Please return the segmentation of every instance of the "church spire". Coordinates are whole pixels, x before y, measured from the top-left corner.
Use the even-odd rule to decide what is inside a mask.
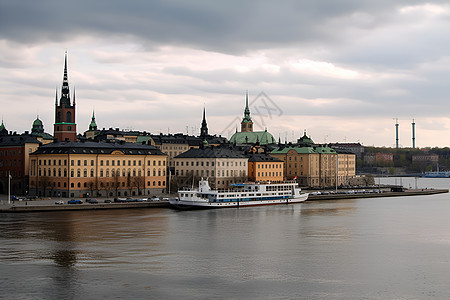
[[[200,136],[202,137],[206,137],[208,135],[208,131],[206,119],[205,107],[204,106],[203,114],[203,118],[201,126]]]
[[[64,104],[63,103],[63,101],[66,105],[67,106],[71,106],[70,99],[69,85],[68,81],[67,62],[67,50],[65,53],[65,60],[63,78],[63,83],[61,91],[61,98],[60,105]]]
[[[251,121],[250,112],[248,104],[248,91],[246,91],[246,104],[244,112],[244,119],[247,120]]]
[[[93,131],[97,130],[97,126],[95,118],[94,109],[93,112],[91,122],[89,126],[89,131]]]
[[[241,123],[241,132],[253,132],[253,124],[252,120],[250,116],[250,110],[248,104],[248,91],[246,91],[246,104],[244,112],[244,117]]]

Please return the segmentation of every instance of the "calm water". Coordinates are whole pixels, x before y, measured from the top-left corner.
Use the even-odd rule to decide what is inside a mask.
[[[269,298],[282,299],[298,298],[309,299],[399,299],[450,298],[450,194],[441,195],[314,202],[285,206],[179,212],[166,209],[117,210],[105,211],[17,214],[0,214],[0,279],[1,295],[7,299],[218,299],[224,298],[265,299]],[[418,179],[418,187],[450,187],[450,180]],[[413,178],[402,178],[404,186],[417,184]],[[385,183],[391,179],[376,179]]]

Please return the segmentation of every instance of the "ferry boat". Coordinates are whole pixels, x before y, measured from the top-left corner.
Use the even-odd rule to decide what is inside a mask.
[[[297,203],[307,200],[309,193],[301,193],[301,189],[295,181],[289,182],[275,183],[265,182],[232,184],[230,190],[212,190],[209,185],[208,180],[199,180],[199,189],[179,189],[177,198],[169,200],[170,204],[176,208],[182,209],[197,208],[214,208],[237,207],[264,205],[273,205]]]
[[[426,178],[450,178],[450,172],[448,171],[438,171],[436,172],[427,172],[421,177]]]

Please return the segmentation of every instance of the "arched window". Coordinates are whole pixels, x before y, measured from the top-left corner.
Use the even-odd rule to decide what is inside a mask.
[[[61,121],[61,113],[59,110],[57,113],[57,122],[60,123]],[[57,127],[57,130],[59,130],[59,127]]]
[[[66,122],[69,123],[73,123],[72,120],[71,112],[69,110],[66,115]]]

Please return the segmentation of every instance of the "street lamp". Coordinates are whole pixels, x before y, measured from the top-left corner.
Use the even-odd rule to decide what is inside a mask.
[[[8,172],[8,204],[10,204],[11,198],[10,187],[10,183],[12,176],[11,177],[10,172]]]

